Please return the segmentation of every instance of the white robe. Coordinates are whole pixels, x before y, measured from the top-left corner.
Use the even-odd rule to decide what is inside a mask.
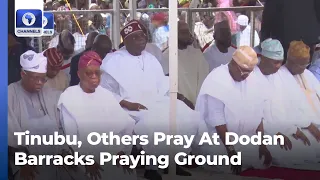
[[[241,82],[235,82],[230,75],[228,65],[222,65],[211,72],[205,80],[199,94],[196,105],[196,110],[200,112],[203,121],[200,126],[199,135],[206,131],[210,134],[217,133],[215,126],[226,125],[229,132],[234,132],[240,135],[246,135],[251,136],[255,134],[258,127],[264,117],[264,112],[267,106],[270,95],[265,83],[253,71],[247,79]],[[259,169],[264,168],[263,162],[264,158],[259,161],[259,146],[247,145],[246,146],[238,144],[234,146],[237,151],[242,152],[242,170],[253,167]],[[195,153],[207,155],[219,155],[217,154],[228,155],[222,141],[219,138],[220,145],[213,145],[215,146],[205,145],[195,147]],[[230,166],[211,166],[210,168],[215,171],[230,172]]]
[[[291,90],[291,86],[287,84],[287,78],[282,72],[278,72],[267,76],[263,75],[257,66],[254,71],[257,76],[262,79],[268,79],[269,84],[272,95],[268,117],[265,117],[264,126],[265,134],[274,135],[280,132],[288,137],[292,143],[292,150],[281,149],[280,146],[268,146],[271,153],[273,157],[273,165],[288,168],[318,170],[317,166],[316,155],[312,148],[305,146],[301,140],[296,140],[292,135],[296,133],[297,129],[307,124],[301,122],[301,117],[302,115],[298,108],[299,103],[292,103],[291,101],[292,97],[288,96],[286,92]]]
[[[120,50],[106,56],[101,67],[103,72],[101,84],[102,86],[111,90],[115,95],[119,102],[122,100],[139,103],[147,107],[149,110],[131,111],[127,111],[137,122],[134,132],[139,135],[145,134],[149,136],[150,143],[142,148],[147,152],[155,155],[168,154],[169,150],[162,144],[158,146],[153,145],[153,132],[161,132],[169,134],[169,121],[170,99],[168,95],[169,87],[169,82],[168,77],[164,76],[163,71],[160,64],[156,58],[144,50],[140,56],[132,56],[127,50]],[[188,107],[181,101],[177,101],[177,117],[176,122],[177,134],[190,135],[196,134],[198,127],[199,114]],[[191,150],[180,147],[179,151],[189,152]]]
[[[96,89],[95,93],[90,94],[83,92],[79,85],[78,85],[67,88],[64,93],[62,93],[58,103],[58,107],[61,112],[64,130],[67,135],[77,135],[78,139],[83,143],[81,148],[74,146],[74,151],[78,152],[82,155],[86,155],[91,154],[95,156],[96,162],[99,162],[100,152],[108,152],[115,155],[122,151],[129,155],[130,155],[132,146],[118,145],[120,146],[106,146],[101,143],[99,145],[95,146],[90,145],[87,141],[87,136],[92,132],[96,132],[100,134],[112,132],[116,135],[122,136],[125,135],[132,135],[134,125],[134,121],[121,107],[111,92],[99,86]],[[115,179],[128,179],[132,180],[137,178],[135,174],[130,175],[124,173],[122,168],[109,164],[102,167],[104,171],[101,172],[102,176],[102,179],[110,178]]]
[[[188,46],[188,48],[183,50],[178,50],[178,92],[182,94],[189,100],[194,104],[196,103],[196,99],[197,97],[203,82],[209,73],[209,66],[202,53],[200,49],[195,48],[192,46]],[[169,48],[164,53],[164,57],[163,61],[162,66],[166,75],[169,73]]]
[[[290,85],[290,90],[287,92],[289,96],[293,97],[292,103],[299,103],[299,109],[302,113],[301,121],[303,124],[299,127],[304,128],[308,126],[312,123],[316,124],[320,129],[320,83],[316,78],[310,71],[306,69],[301,75],[297,75],[293,76],[285,66],[282,66],[279,71],[287,78],[287,83],[289,87]],[[303,131],[310,141],[312,146],[317,154],[317,157],[320,161],[320,143],[316,141],[316,139],[312,136],[308,130],[303,130]],[[309,102],[305,92],[304,89],[308,89],[310,93],[310,102]]]
[[[210,72],[214,69],[220,66],[220,65],[224,65],[229,63],[232,59],[232,56],[233,54],[236,50],[237,49],[232,46],[230,46],[227,53],[222,53],[213,42],[208,48],[206,48],[203,54],[209,65],[209,70]]]

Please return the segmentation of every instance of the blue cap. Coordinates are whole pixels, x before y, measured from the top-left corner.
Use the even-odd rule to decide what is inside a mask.
[[[268,38],[270,39],[267,39],[261,43],[261,48],[262,50],[261,55],[268,58],[275,60],[283,61],[284,59],[284,50],[282,45],[279,40]]]

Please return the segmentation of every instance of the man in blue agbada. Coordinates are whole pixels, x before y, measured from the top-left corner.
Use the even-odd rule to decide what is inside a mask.
[[[285,142],[283,146],[272,146],[268,148],[272,154],[273,160],[273,164],[280,167],[300,169],[309,169],[313,170],[317,168],[316,154],[313,148],[310,147],[310,141],[300,128],[309,126],[310,122],[304,115],[304,112],[300,110],[302,104],[298,102],[296,98],[289,95],[289,91],[299,90],[291,86],[290,85],[290,78],[286,72],[285,74],[286,66],[281,66],[284,59],[284,51],[280,41],[270,38],[261,43],[261,62],[255,69],[255,73],[260,76],[262,82],[268,83],[269,91],[271,95],[268,105],[264,110],[266,115],[264,121],[265,133],[271,135],[283,135]]]

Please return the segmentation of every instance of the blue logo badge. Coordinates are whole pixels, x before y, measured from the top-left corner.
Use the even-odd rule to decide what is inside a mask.
[[[15,32],[16,36],[23,37],[37,37],[42,35],[42,24],[43,26],[42,17],[42,11],[38,9],[20,9],[16,11],[16,23]]]
[[[44,12],[43,15],[43,36],[52,36],[54,33],[54,15],[55,14],[51,13]]]

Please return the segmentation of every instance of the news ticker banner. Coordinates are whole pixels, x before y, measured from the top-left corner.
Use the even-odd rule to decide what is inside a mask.
[[[54,33],[54,17],[53,13],[51,13],[43,12],[43,7],[44,5],[43,0],[15,0],[15,35],[18,37],[31,37],[52,36]]]

